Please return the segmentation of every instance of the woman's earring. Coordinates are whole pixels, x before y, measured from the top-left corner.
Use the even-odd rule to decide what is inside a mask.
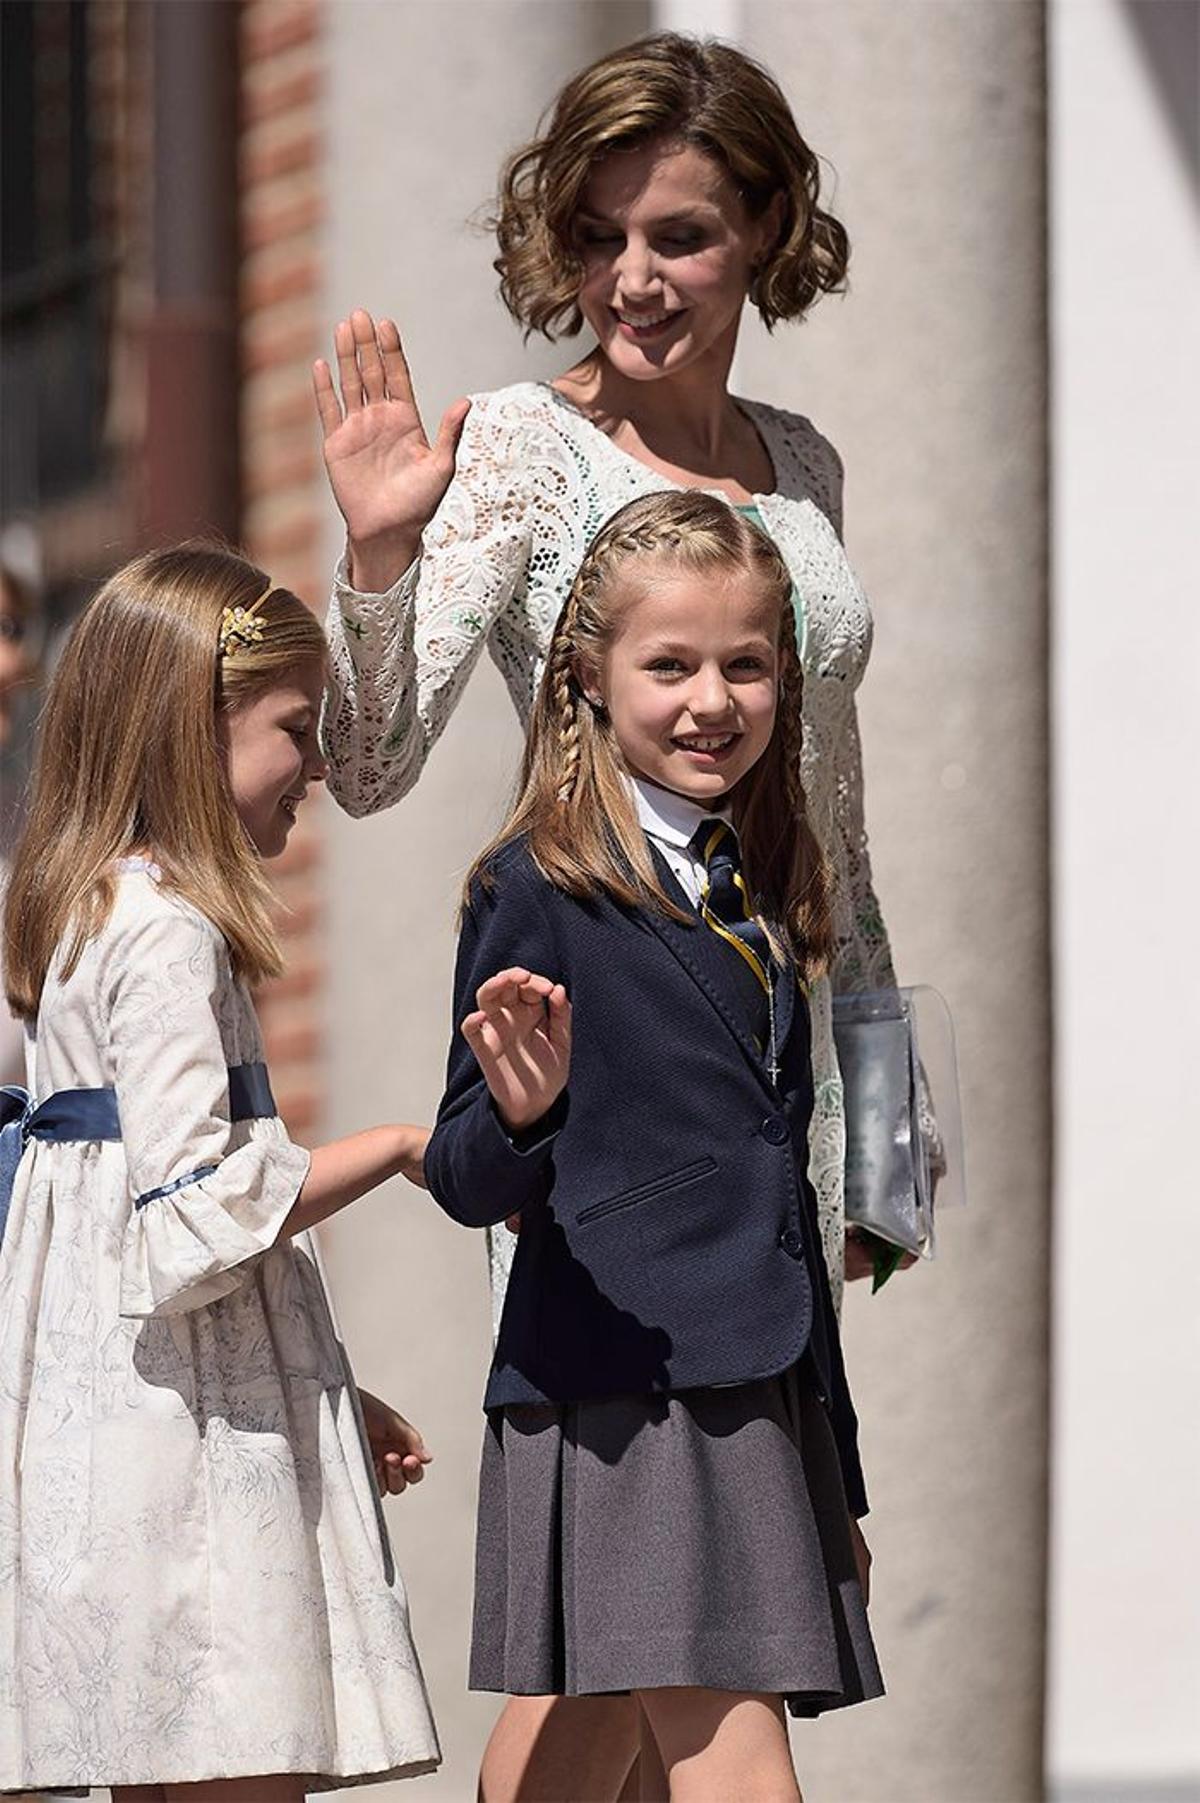
[[[586,692],[584,697],[595,716],[599,719],[604,719],[607,715],[606,704],[601,696]]]

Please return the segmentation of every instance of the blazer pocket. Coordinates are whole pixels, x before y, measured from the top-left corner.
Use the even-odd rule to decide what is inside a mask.
[[[589,1206],[578,1213],[577,1223],[582,1226],[614,1213],[636,1206],[649,1199],[697,1180],[718,1170],[717,1161],[709,1155],[694,1160],[684,1166]]]

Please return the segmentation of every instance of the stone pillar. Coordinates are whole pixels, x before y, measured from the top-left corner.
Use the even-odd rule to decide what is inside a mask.
[[[808,1803],[1022,1803],[1041,1795],[1050,1121],[1048,983],[1045,206],[1043,8],[954,0],[935,6],[896,6],[888,0],[746,0],[741,41],[779,76],[808,139],[834,166],[837,209],[854,243],[850,295],[822,302],[806,326],[748,333],[739,360],[743,391],[810,414],[846,457],[847,545],[876,610],[876,647],[861,700],[873,863],[902,981],[931,981],[947,995],[957,1020],[967,1133],[969,1212],[944,1218],[937,1261],[897,1279],[875,1299],[857,1285],[846,1305],[847,1359],[860,1414],[876,1567],[873,1613],[889,1699],[796,1732],[797,1759]]]
[[[495,296],[491,237],[469,223],[488,203],[503,156],[532,134],[539,115],[569,74],[605,49],[643,32],[649,15],[642,4],[475,0],[434,7],[417,0],[357,0],[328,6],[326,310],[330,324],[356,304],[394,315],[401,328],[428,427],[457,394],[557,372],[571,356],[537,344],[528,353]],[[323,1246],[342,1325],[363,1382],[388,1397],[423,1426],[436,1458],[424,1487],[388,1507],[397,1555],[409,1584],[417,1636],[447,1756],[436,1788],[444,1803],[471,1803],[478,1761],[498,1701],[466,1692],[476,1478],[483,1423],[480,1402],[491,1347],[483,1237],[450,1224],[426,1196],[398,1184],[362,1202],[323,1232]],[[396,810],[359,823],[328,809],[329,977],[327,1026],[328,1128],[336,1133],[383,1119],[430,1119],[441,1091],[448,1040],[457,897],[465,867],[501,816],[522,743],[513,706],[486,655],[418,787]],[[328,544],[330,569],[340,544],[331,516]]]
[[[779,73],[809,137],[839,169],[839,204],[857,246],[851,298],[824,302],[806,327],[748,334],[740,365],[745,392],[811,413],[846,454],[849,550],[875,601],[879,636],[862,706],[875,866],[903,977],[937,982],[958,1016],[969,1140],[971,1213],[945,1221],[939,1261],[847,1306],[847,1334],[874,1506],[878,1639],[892,1693],[887,1701],[799,1730],[795,1744],[810,1803],[1025,1803],[1040,1791],[1044,1547],[1048,1138],[1043,77],[1041,8],[952,0],[936,7],[895,7],[882,0],[747,0],[741,39]],[[556,370],[566,359],[539,346],[526,353],[491,294],[490,241],[465,223],[490,191],[501,155],[523,138],[563,77],[600,49],[646,28],[641,4],[358,4],[329,7],[327,308],[330,321],[357,302],[397,315],[430,425],[454,393]],[[411,797],[393,813],[359,824],[330,813],[329,1129],[429,1114],[439,1094],[448,1023],[454,910],[461,871],[500,813],[520,743],[511,703],[485,664]],[[448,1757],[440,1794],[467,1803],[493,1702],[465,1694],[474,1482],[489,1328],[481,1244],[398,1185],[334,1222],[323,1238],[340,1314],[363,1379],[426,1425],[437,1457],[425,1489],[389,1507]]]
[[[146,378],[146,440],[141,472],[141,530],[146,544],[202,532],[236,535],[239,512],[237,437],[237,140],[238,18],[236,8],[176,0],[174,5],[152,9],[154,124],[153,288],[145,334]]]

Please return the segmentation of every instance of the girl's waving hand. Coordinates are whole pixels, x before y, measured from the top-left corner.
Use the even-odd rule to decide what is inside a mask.
[[[544,1116],[565,1088],[569,1072],[571,1040],[571,1008],[564,986],[520,967],[507,968],[485,981],[476,992],[476,1011],[463,1020],[462,1031],[475,1056],[504,1125],[512,1132],[522,1132]]]
[[[337,385],[327,360],[317,360],[313,370],[315,398],[323,433],[325,462],[334,496],[347,524],[352,579],[356,586],[379,592],[389,587],[417,556],[421,534],[438,507],[454,474],[457,445],[470,403],[459,399],[444,414],[431,446],[414,399],[412,382],[396,325],[386,318],[376,325],[367,311],[359,309],[335,328]]]

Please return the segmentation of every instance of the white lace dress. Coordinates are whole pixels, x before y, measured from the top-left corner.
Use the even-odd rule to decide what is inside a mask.
[[[314,1264],[301,1241],[274,1242],[308,1172],[309,1154],[291,1142],[277,1116],[230,1125],[228,1067],[262,1060],[260,1034],[247,992],[233,980],[224,940],[194,908],[162,891],[148,866],[124,867],[112,917],[67,980],[48,979],[30,1055],[29,1086],[39,1100],[66,1089],[115,1086],[122,1141],[54,1144],[31,1138],[17,1171],[0,1268],[0,1791],[188,1781],[279,1773],[306,1774],[311,1789],[430,1770],[440,1755],[365,1449],[356,1395]]]
[[[523,724],[528,718],[552,630],[590,538],[615,511],[631,499],[672,485],[624,451],[547,384],[523,383],[473,398],[459,454],[457,475],[426,534],[422,556],[386,595],[367,595],[348,587],[344,562],[336,573],[328,623],[334,663],[324,727],[332,790],[343,808],[358,817],[396,803],[414,784],[486,643],[505,680]],[[834,866],[837,955],[831,983],[839,991],[886,987],[894,982],[889,943],[872,884],[863,817],[861,755],[854,697],[869,658],[872,628],[868,605],[840,543],[842,467],[836,452],[807,419],[761,403],[741,401],[774,465],[775,489],[754,498],[759,515],[790,569],[795,587],[805,671],[804,773],[811,816]],[[843,1268],[843,1172],[845,1144],[841,1083],[833,1042],[828,982],[812,996],[815,1099],[808,1157],[835,1299],[840,1299]],[[514,1238],[498,1228],[491,1236],[493,1299],[499,1314]]]

